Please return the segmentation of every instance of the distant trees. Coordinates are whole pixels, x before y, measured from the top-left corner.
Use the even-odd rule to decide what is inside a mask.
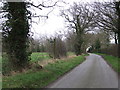
[[[46,38],[44,37],[40,37],[42,38],[32,39],[34,38],[29,38],[30,40],[30,44],[29,42],[30,47],[29,47],[31,52],[46,52],[46,46],[45,48]]]
[[[99,38],[95,41],[95,45],[94,45],[96,52],[100,52],[101,44]]]
[[[117,26],[118,20],[118,16],[116,12],[115,3],[116,2],[106,2],[100,3],[102,2],[97,2],[92,6],[94,6],[94,10],[96,14],[97,18],[95,19],[96,23],[100,29],[105,31],[106,32],[112,37],[115,39],[115,43],[118,44],[118,24]]]
[[[86,33],[84,36],[84,42],[82,47],[82,51],[83,49],[85,53],[86,49],[87,48],[89,47],[93,49],[89,50],[91,51],[100,51],[100,49],[107,48],[108,48],[110,44],[110,40],[109,35],[108,36],[105,32],[102,31],[95,33],[96,32],[92,33]],[[99,45],[100,47],[99,50],[98,49]]]
[[[67,52],[65,44],[63,40],[58,36],[58,37],[48,39],[47,46],[47,50],[50,56],[51,57],[55,59],[57,58],[66,57],[67,56]]]
[[[109,34],[107,35],[113,36],[115,40],[115,44],[118,44],[118,47],[120,47],[120,24],[119,26],[120,20],[120,1],[115,1],[117,2],[106,2],[102,3],[98,2],[94,3],[94,10],[97,16],[96,21],[97,24],[100,29],[105,31]],[[118,50],[118,52],[119,54],[120,52],[119,52],[120,50]]]
[[[2,32],[0,32],[0,56],[2,53]]]
[[[68,31],[66,37],[65,41],[66,45],[66,48],[68,52],[74,52],[75,50],[74,49],[75,37],[75,32],[73,31]]]
[[[94,26],[94,24],[95,24],[93,20],[94,20],[95,15],[94,14],[92,11],[93,10],[88,9],[90,8],[90,5],[86,4],[82,3],[84,4],[80,4],[74,3],[73,6],[72,5],[69,9],[65,10],[62,11],[62,15],[66,20],[69,24],[69,25],[68,27],[75,30],[75,38],[74,47],[76,55],[80,55],[82,52],[81,48],[84,41],[83,37],[85,33],[92,30]]]

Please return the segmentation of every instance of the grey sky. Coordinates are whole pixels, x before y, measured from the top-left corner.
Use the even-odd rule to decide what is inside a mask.
[[[64,18],[60,16],[60,10],[62,9],[66,9],[70,7],[71,4],[72,6],[73,2],[81,2],[81,3],[85,2],[89,2],[89,3],[97,1],[98,2],[109,1],[113,1],[111,0],[62,0],[64,1],[68,4],[60,3],[57,4],[63,7],[57,7],[57,6],[53,8],[51,8],[40,10],[33,8],[35,9],[29,9],[31,10],[39,15],[39,14],[41,15],[45,15],[52,10],[54,10],[49,14],[49,18],[46,20],[41,18],[40,20],[37,18],[33,18],[33,21],[37,22],[39,24],[34,23],[32,24],[32,28],[31,30],[34,34],[34,38],[39,38],[40,36],[44,36],[44,35],[48,36],[52,36],[56,34],[56,32],[62,31],[66,31],[66,27],[65,29],[66,23],[64,22]],[[51,0],[32,0],[30,1],[34,3],[34,4],[43,3],[41,2],[46,2],[47,6],[49,4],[47,3],[52,3],[50,2]],[[52,1],[56,2],[54,1],[59,1],[57,0],[52,0]],[[16,1],[14,0],[7,0],[10,1]]]
[[[85,2],[89,2],[90,3],[96,1],[100,2],[107,1],[113,1],[111,0],[63,0],[67,3],[68,3],[70,4],[57,3],[61,6],[64,6],[62,7],[55,7],[53,11],[49,14],[49,18],[46,20],[43,19],[43,21],[41,18],[40,22],[37,23],[39,24],[35,24],[35,23],[31,26],[34,26],[32,28],[32,32],[34,32],[34,37],[36,38],[40,36],[41,35],[47,35],[48,36],[55,35],[55,33],[59,31],[63,31],[64,30],[65,32],[65,24],[64,20],[60,15],[60,10],[64,8],[68,8],[71,4],[72,5],[73,2],[82,2],[80,3]],[[47,14],[50,10],[51,9],[47,9],[42,11],[36,10],[36,11],[39,15],[39,13],[45,15],[46,12]],[[34,20],[34,21],[39,21],[39,19],[37,18],[35,19]],[[34,0],[35,3],[37,3],[37,0]]]

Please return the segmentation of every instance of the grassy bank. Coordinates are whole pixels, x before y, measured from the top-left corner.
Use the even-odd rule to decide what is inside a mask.
[[[3,55],[2,59],[0,56],[0,63],[2,63],[2,73],[6,75],[9,75],[12,70],[13,72],[13,68],[10,66],[12,66],[8,59],[6,54],[3,54]],[[41,61],[45,59],[50,59],[49,55],[47,54],[49,53],[43,52],[35,52],[31,54],[31,58],[30,62],[33,63],[39,61]]]
[[[11,73],[12,70],[13,72],[13,68],[10,66],[12,66],[8,59],[6,54],[4,52],[3,56],[4,57],[0,56],[0,63],[2,63],[2,73],[5,75],[10,75]],[[48,53],[46,52],[33,52],[30,57],[31,57],[30,63],[34,63],[40,61],[46,60],[50,59],[50,57]],[[68,52],[67,54],[68,56],[75,55],[73,52]],[[0,70],[1,70],[1,69],[0,68]]]
[[[3,78],[3,84],[2,82],[3,88],[23,88],[21,87],[28,88],[41,88],[46,86],[50,83],[55,80],[62,75],[70,70],[84,61],[85,60],[84,56],[86,55],[81,55],[83,56],[79,56],[72,58],[69,59],[56,61],[54,64],[49,64],[47,65],[42,69],[38,71],[31,71],[26,73],[22,73],[14,76],[4,77]]]
[[[102,56],[108,63],[115,71],[120,73],[120,66],[117,64],[120,64],[120,58],[119,58],[109,55],[98,53],[97,54]]]

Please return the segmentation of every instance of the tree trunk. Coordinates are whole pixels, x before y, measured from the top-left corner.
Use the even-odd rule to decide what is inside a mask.
[[[28,48],[28,38],[29,28],[28,21],[26,13],[26,6],[25,2],[8,2],[8,9],[9,15],[8,20],[10,23],[10,28],[11,30],[6,40],[7,40],[7,49],[8,47],[7,51],[9,58],[14,68],[20,70],[28,65],[28,55],[29,55],[27,50]]]
[[[53,51],[54,55],[54,59],[56,59],[57,58],[56,53],[56,39],[54,39],[53,43],[54,41]]]
[[[83,30],[81,28],[80,23],[79,19],[80,21],[79,16],[78,14],[76,17],[76,19],[77,21],[75,25],[76,29],[75,27],[76,31],[76,44],[74,46],[75,48],[75,52],[78,57],[79,54],[80,56],[82,52],[81,47],[83,43],[83,39],[82,34],[83,36]]]
[[[117,21],[118,31],[118,56],[120,59],[120,24],[119,26],[120,22],[120,1],[116,2],[115,1],[115,6],[118,17],[118,23]]]
[[[114,35],[115,39],[115,44],[117,45],[118,44],[117,33],[115,31]]]
[[[118,56],[120,59],[120,30],[119,28],[118,39]]]

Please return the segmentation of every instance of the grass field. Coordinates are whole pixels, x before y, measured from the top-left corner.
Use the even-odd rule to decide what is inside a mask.
[[[12,70],[13,70],[9,61],[5,53],[2,58],[1,56],[0,59],[0,63],[2,63],[2,72],[5,76],[5,74],[8,75],[9,75]],[[31,54],[31,58],[30,62],[33,63],[37,61],[43,60],[46,59],[50,59],[49,55],[47,53],[43,52],[44,53],[36,52]]]
[[[50,58],[48,54],[49,53],[42,52],[44,53],[34,52],[36,53],[32,53],[31,56],[31,62],[34,62],[46,59],[50,59]]]
[[[7,77],[3,77],[3,84],[2,82],[3,88],[24,88],[22,87],[27,88],[41,88],[46,86],[50,83],[55,80],[62,75],[70,70],[84,61],[85,60],[84,56],[86,55],[81,55],[83,56],[79,56],[72,58],[71,58],[68,60],[61,60],[54,62],[56,63],[46,65],[44,68],[38,71],[34,71],[20,74],[13,76]]]
[[[31,54],[31,58],[30,62],[33,63],[38,61],[47,60],[45,59],[50,59],[49,54],[45,52],[35,52]],[[1,62],[3,66],[2,67],[2,73],[7,74],[8,73],[9,75],[10,71],[12,71],[12,66],[11,68],[10,62],[9,62],[7,57],[5,53],[2,58],[0,55],[0,64]],[[68,52],[67,55],[69,56],[70,55],[74,55],[74,53],[72,52]]]
[[[34,62],[46,59],[50,59],[49,55],[47,54],[49,53],[44,52],[40,53],[42,52],[35,52],[31,54],[31,62]],[[72,52],[68,52],[67,54],[68,56],[73,55],[75,54]],[[2,57],[0,55],[0,62],[2,62]],[[3,57],[3,60],[7,58],[5,57]]]
[[[120,64],[120,58],[119,58],[109,55],[98,53],[96,54],[103,56],[103,58],[107,61],[110,66],[112,66],[112,68],[116,71],[120,73],[120,66],[117,64]]]
[[[9,61],[8,60],[8,59],[5,53],[4,52],[3,58],[1,55],[0,58],[0,65],[2,62],[2,65],[4,66],[0,67],[0,72],[2,68],[2,73],[4,74],[8,74],[6,75],[10,74],[10,73],[12,70],[12,68]],[[45,52],[35,52],[31,54],[31,58],[30,63],[33,63],[39,61],[50,59],[49,54]],[[67,55],[70,56],[75,54],[72,52],[68,52]]]
[[[67,56],[75,55],[75,53],[73,52],[67,52]]]

